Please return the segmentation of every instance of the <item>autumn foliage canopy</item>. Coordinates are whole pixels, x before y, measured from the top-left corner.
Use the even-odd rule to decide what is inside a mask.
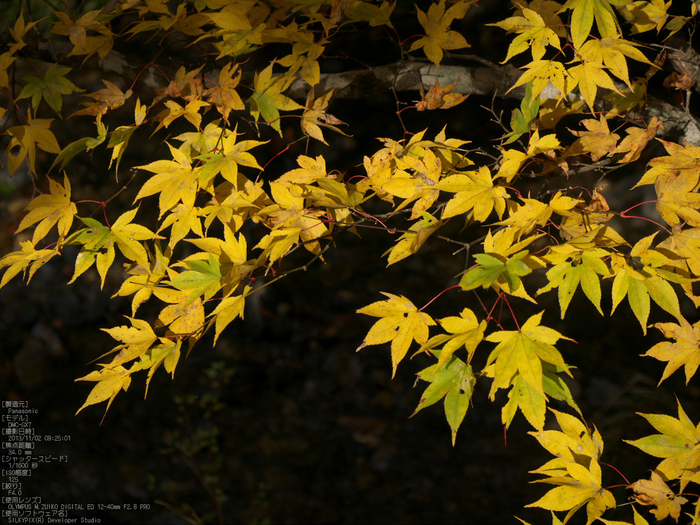
[[[630,308],[642,332],[659,331],[666,340],[641,351],[658,361],[659,384],[677,372],[689,383],[700,367],[700,293],[700,125],[690,110],[691,96],[700,98],[700,60],[691,47],[669,43],[695,37],[698,3],[685,0],[514,0],[506,17],[491,24],[511,39],[501,63],[484,66],[508,85],[487,90],[470,79],[473,69],[453,65],[478,55],[477,44],[456,29],[480,5],[474,0],[409,3],[383,1],[201,0],[117,0],[92,11],[50,10],[46,19],[29,21],[26,12],[17,13],[0,54],[1,126],[8,172],[29,171],[38,188],[16,229],[17,248],[0,258],[0,288],[16,277],[28,279],[70,245],[79,248],[70,283],[95,270],[104,284],[109,270],[123,274],[117,296],[131,298],[131,312],[123,325],[104,329],[116,342],[97,369],[78,379],[93,386],[82,408],[105,402],[107,407],[140,376],[148,385],[160,366],[171,375],[204,334],[213,333],[214,345],[232,322],[241,322],[251,297],[273,282],[324,261],[324,253],[369,225],[396,239],[384,255],[391,273],[428,243],[442,243],[468,262],[450,290],[435,290],[435,301],[479,295],[482,309],[457,306],[451,316],[433,318],[430,303],[416,306],[405,290],[375,290],[378,300],[357,310],[373,322],[358,350],[374,345],[389,347],[393,373],[405,358],[418,354],[431,363],[418,374],[424,390],[414,413],[440,402],[455,441],[479,382],[493,401],[503,389],[502,423],[507,429],[515,417],[524,417],[552,459],[534,471],[551,488],[530,505],[551,511],[553,523],[565,523],[575,514],[588,522],[647,524],[639,509],[649,505],[655,517],[700,524],[700,422],[691,422],[679,401],[675,415],[640,414],[656,432],[628,443],[649,455],[650,478],[627,482],[633,503],[626,522],[606,520],[606,512],[619,505],[603,478],[604,436],[585,418],[567,384],[572,368],[560,350],[573,339],[549,326],[566,317],[572,301],[589,301],[602,317]],[[377,148],[362,153],[351,172],[339,172],[323,155],[297,155],[294,168],[274,177],[267,174],[271,141],[327,144],[330,135],[350,136],[354,131],[332,113],[333,99],[345,97],[353,75],[325,70],[329,46],[349,31],[382,31],[400,53],[387,89],[412,90],[413,102],[398,104],[397,118],[411,111],[434,112],[435,130],[404,130],[403,136],[378,136]],[[470,94],[517,98],[519,102],[489,150],[450,135],[449,116]],[[75,200],[71,180],[71,163],[100,149],[108,152],[109,163],[96,167],[117,181],[117,192],[135,191],[126,211],[114,214],[111,200]],[[199,67],[175,64],[155,55],[136,65],[125,63],[118,49],[130,42],[161,42],[170,38],[202,53]],[[606,187],[611,176],[643,159],[632,185],[641,200],[615,210]],[[60,131],[80,119],[93,122],[95,134],[64,144]],[[392,22],[400,9],[417,18],[421,34],[402,34]],[[557,310],[543,308],[524,319],[519,306],[548,296],[556,296]],[[157,157],[134,161],[144,140],[165,142]],[[649,94],[648,83],[658,80],[677,98],[662,103]],[[105,72],[98,85],[78,82],[82,67]],[[291,252],[308,252],[306,265],[290,269],[284,265]],[[64,100],[80,96],[79,110],[64,114]],[[465,227],[446,237],[440,229],[456,221]],[[32,63],[36,74],[17,78],[15,70]],[[282,125],[293,120],[297,136],[289,137]],[[146,304],[157,305],[155,316],[141,315]],[[592,184],[581,182],[586,173],[596,174]],[[418,79],[411,89],[404,86],[410,75]],[[36,47],[38,37],[53,45]],[[283,145],[273,155],[290,154]]]

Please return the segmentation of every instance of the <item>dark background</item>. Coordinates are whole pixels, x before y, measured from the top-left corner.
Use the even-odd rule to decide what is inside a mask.
[[[143,400],[145,375],[136,375],[127,393],[120,392],[103,421],[104,402],[75,415],[93,384],[73,382],[96,368],[91,362],[116,344],[102,329],[128,323],[131,297],[110,299],[124,278],[119,264],[115,264],[102,291],[96,271],[89,271],[69,287],[76,251],[67,250],[38,272],[27,286],[17,278],[0,291],[0,370],[2,399],[26,401],[39,412],[30,418],[36,434],[69,436],[69,442],[38,444],[33,456],[66,456],[68,461],[43,464],[22,480],[24,496],[40,496],[43,503],[117,504],[123,510],[69,515],[101,518],[103,523],[145,524],[216,523],[516,523],[515,514],[533,524],[549,522],[548,512],[522,508],[542,496],[550,486],[528,484],[537,477],[527,473],[551,458],[527,432],[531,429],[519,413],[505,436],[500,414],[506,395],[488,402],[489,380],[479,379],[473,401],[453,447],[440,403],[409,419],[427,383],[414,385],[417,372],[432,363],[424,356],[402,363],[393,381],[388,345],[355,351],[374,320],[354,314],[356,309],[383,298],[380,290],[405,295],[420,307],[457,281],[466,263],[464,253],[453,257],[454,245],[432,238],[417,255],[387,269],[382,255],[396,239],[382,231],[361,228],[362,239],[345,233],[308,272],[299,272],[250,297],[243,322],[233,322],[214,348],[206,336],[177,367],[174,382],[162,369],[157,372]],[[543,323],[578,341],[558,344],[567,362],[577,367],[570,386],[589,423],[598,427],[607,446],[601,461],[614,465],[632,482],[647,475],[658,461],[623,443],[656,432],[634,412],[677,414],[676,395],[693,421],[700,417],[698,376],[686,388],[681,371],[656,388],[664,364],[639,356],[661,339],[653,328],[645,338],[625,300],[613,317],[602,318],[579,291],[562,323],[554,292],[539,297],[539,307],[513,302],[520,322],[545,308]],[[329,170],[338,169],[348,177],[363,174],[362,156],[378,149],[377,136],[401,139],[403,132],[394,95],[388,93],[364,100],[333,100],[329,111],[348,124],[349,139],[323,131],[331,146],[300,142],[266,167],[267,181],[293,167],[298,154],[325,155]],[[493,144],[483,139],[504,134],[485,108],[493,105],[490,97],[474,97],[450,111],[421,114],[409,109],[402,113],[403,123],[413,133],[428,127],[427,137],[434,137],[446,123],[447,133],[491,152]],[[461,29],[478,55],[498,63],[509,42],[504,31],[482,25],[503,18],[507,2],[482,2],[482,7],[452,29]],[[102,146],[89,157],[76,158],[68,167],[76,199],[108,199],[119,186],[106,170],[110,152]],[[28,175],[19,172],[10,180],[4,170],[0,237],[2,254],[18,248],[13,234],[34,189]],[[368,65],[381,65],[399,59],[390,33],[379,27],[368,36],[347,34],[341,47]],[[123,170],[162,157],[167,146],[141,129],[129,144],[134,156],[122,159]],[[436,319],[471,307],[480,318],[485,315],[473,294],[451,290],[426,310]],[[72,119],[69,135],[57,137],[62,145],[94,131],[94,124],[86,117]],[[330,48],[323,72],[362,67]],[[627,191],[629,177],[639,176],[648,158],[616,174],[617,192]],[[129,208],[136,191],[133,187],[109,205],[111,221]],[[453,221],[440,234],[469,241],[482,235]],[[394,21],[401,38],[420,32],[411,13]],[[80,87],[99,90],[100,73],[82,69],[78,76]],[[299,250],[282,261],[282,270],[305,264],[312,256]],[[604,465],[603,480],[608,487],[626,484],[619,474]],[[286,145],[272,135],[265,135],[270,159]],[[506,125],[517,102],[495,101]],[[127,123],[133,116],[133,99],[113,114]],[[286,141],[301,136],[296,120],[284,125]],[[650,319],[669,323],[670,317],[653,305]],[[603,311],[610,312],[610,282],[604,284]],[[620,504],[632,493],[620,486],[612,490]],[[608,519],[631,519],[631,509],[624,507]],[[150,505],[150,511],[124,511],[125,505]],[[158,215],[154,199],[140,213]],[[410,104],[419,94],[399,94],[400,102]],[[490,307],[495,296],[481,290],[479,296]],[[477,367],[493,346],[484,342]],[[77,105],[79,98],[73,95],[65,103]],[[80,207],[81,217],[96,210]],[[571,523],[582,523],[583,509]],[[38,158],[47,168],[52,159]],[[138,314],[148,316],[148,304]],[[150,93],[138,92],[144,102]]]

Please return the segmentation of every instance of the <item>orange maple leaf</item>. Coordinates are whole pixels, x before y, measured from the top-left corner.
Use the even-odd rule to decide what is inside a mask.
[[[416,101],[416,110],[421,111],[439,109],[447,109],[455,106],[463,102],[469,96],[458,93],[449,93],[456,87],[459,82],[459,78],[444,88],[442,88],[437,78],[434,85],[426,94],[421,83],[420,87],[421,101]]]
[[[689,500],[681,496],[676,496],[664,481],[659,474],[654,471],[650,475],[650,480],[639,480],[629,486],[635,493],[633,497],[639,504],[649,506],[655,506],[658,508],[650,511],[655,515],[657,520],[661,520],[669,515],[674,518],[677,522],[680,515],[681,506]]]
[[[125,102],[133,93],[129,88],[126,92],[122,92],[120,88],[108,80],[102,79],[102,82],[105,84],[106,88],[84,95],[84,96],[92,98],[97,101],[88,103],[84,102],[80,104],[86,107],[74,113],[72,116],[83,115],[85,114],[97,116],[106,114],[108,110],[115,109],[123,105]]]
[[[577,153],[580,151],[591,153],[591,159],[595,162],[614,151],[620,136],[610,132],[607,121],[604,116],[601,115],[599,120],[591,119],[583,120],[581,123],[586,127],[587,131],[576,131],[569,129],[572,134],[580,138],[569,148]],[[580,146],[581,150],[576,149]]]
[[[663,123],[654,116],[646,129],[634,127],[627,129],[628,136],[624,138],[622,142],[617,147],[613,153],[619,153],[628,152],[619,162],[624,163],[633,162],[638,159],[642,151],[651,140],[655,137],[656,133],[659,129],[665,129]]]
[[[225,122],[228,123],[228,116],[232,110],[244,110],[245,106],[235,89],[239,82],[241,77],[241,72],[237,64],[229,63],[220,71],[219,85],[204,92],[204,96],[209,96],[209,102],[215,104],[217,109],[221,114]]]

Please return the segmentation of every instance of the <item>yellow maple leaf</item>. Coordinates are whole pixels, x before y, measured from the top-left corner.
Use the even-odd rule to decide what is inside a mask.
[[[197,171],[192,168],[190,161],[184,153],[168,144],[173,160],[159,160],[137,168],[150,171],[156,174],[143,184],[134,201],[135,202],[143,198],[160,192],[159,200],[160,216],[175,206],[178,202],[182,202],[187,208],[192,208],[199,188],[199,177]]]
[[[298,71],[301,76],[310,86],[314,86],[320,82],[320,66],[317,60],[322,54],[325,48],[322,44],[314,41],[315,37],[312,33],[304,32],[300,32],[297,36],[296,40],[302,40],[296,42],[293,46],[291,54],[277,61],[279,64],[289,68],[288,75],[294,74]]]
[[[189,122],[199,129],[202,120],[202,116],[199,112],[201,108],[209,106],[209,103],[199,100],[191,100],[184,108],[174,101],[170,100],[164,102],[169,111],[162,120],[161,124],[156,131],[162,127],[166,128],[175,120],[180,117],[184,117]]]
[[[204,235],[202,229],[201,221],[199,217],[200,208],[189,208],[183,204],[177,204],[164,219],[158,230],[158,233],[170,226],[172,226],[168,244],[171,249],[191,231],[201,237]]]
[[[537,226],[544,226],[549,220],[553,212],[555,212],[561,215],[565,215],[577,205],[579,200],[564,196],[558,191],[551,199],[549,204],[541,202],[535,199],[523,198],[523,205],[519,205],[510,214],[508,218],[495,224],[508,226],[514,229],[518,232],[518,236],[529,233],[534,230]]]
[[[595,19],[598,30],[602,38],[611,37],[615,37],[621,33],[621,29],[616,16],[608,0],[568,0],[566,4],[561,8],[560,12],[568,9],[572,9],[570,30],[574,47],[578,50],[590,35],[594,19]],[[616,1],[615,4],[620,3]]]
[[[60,11],[52,11],[60,20],[54,24],[51,32],[60,35],[68,36],[71,42],[74,46],[68,56],[77,55],[86,55],[85,61],[90,56],[96,52],[99,54],[100,59],[104,59],[113,47],[113,34],[105,22],[97,19],[101,13],[100,8],[89,12],[85,14],[77,20],[73,20],[68,14]],[[98,36],[92,35],[88,35],[88,32],[98,32]]]
[[[586,504],[587,525],[597,520],[607,509],[616,507],[615,497],[610,492],[602,487],[602,472],[598,460],[603,450],[603,442],[597,429],[591,430],[576,417],[552,409],[561,430],[540,430],[536,432],[530,432],[548,452],[556,457],[542,467],[531,472],[548,476],[535,482],[557,485],[536,502],[525,507],[538,507],[554,511],[570,511],[568,517]]]
[[[306,135],[314,138],[328,145],[323,136],[320,126],[326,127],[343,135],[349,136],[335,126],[348,124],[325,112],[330,100],[335,90],[331,90],[320,98],[314,100],[314,92],[313,87],[307,98],[306,103],[305,110],[302,116],[301,125],[302,132]]]
[[[597,39],[591,39],[586,42],[579,51],[579,55],[584,62],[590,62],[604,65],[610,72],[618,78],[626,83],[631,91],[634,87],[630,83],[627,64],[625,56],[652,66],[654,65],[636,48],[634,43],[627,41],[616,36],[612,37]]]
[[[654,469],[668,480],[680,479],[680,493],[684,492],[688,482],[697,481],[697,473],[700,460],[700,424],[694,425],[683,409],[678,399],[678,418],[663,414],[654,414],[636,413],[648,421],[661,434],[653,434],[634,441],[623,440],[627,443],[640,449],[649,455],[665,459]]]
[[[538,432],[529,432],[529,434],[536,438],[543,448],[563,462],[577,462],[577,457],[584,456],[588,457],[597,462],[604,450],[604,444],[598,430],[594,427],[593,431],[577,417],[555,410],[549,409],[555,415],[557,423],[561,430],[542,430]],[[541,473],[546,469],[542,468],[534,472]]]
[[[651,160],[648,165],[650,168],[645,173],[640,180],[632,189],[643,185],[655,183],[658,176],[663,173],[670,172],[677,173],[680,178],[689,181],[695,181],[696,185],[700,177],[700,147],[694,147],[687,144],[684,147],[678,144],[657,139],[663,144],[669,155],[662,157],[657,157]]]
[[[9,88],[9,78],[8,73],[10,66],[18,57],[12,55],[12,53],[8,51],[0,55],[0,88]]]
[[[692,177],[685,176],[678,172],[666,171],[657,177],[655,183],[657,198],[656,210],[669,225],[674,226],[685,220],[691,225],[696,227],[700,226],[700,196],[697,192],[698,182],[698,176]]]
[[[437,186],[439,190],[455,193],[454,197],[447,203],[443,211],[442,219],[452,217],[473,210],[474,221],[485,222],[494,209],[500,220],[505,212],[507,192],[502,186],[494,186],[489,167],[482,166],[477,172],[467,172],[463,174],[451,175],[441,180]]]
[[[573,462],[565,464],[565,472],[569,475],[563,478],[567,481],[552,489],[536,502],[524,506],[527,507],[538,507],[553,511],[569,511],[587,504],[587,525],[591,524],[601,516],[607,508],[616,508],[616,501],[611,492],[603,488],[598,463],[591,462],[588,468]],[[537,481],[549,482],[548,478]]]
[[[560,236],[566,241],[583,235],[594,230],[600,225],[608,222],[614,217],[614,213],[605,213],[609,211],[609,206],[606,199],[598,190],[598,188],[594,188],[591,197],[590,203],[584,207],[580,204],[575,207],[570,214],[564,216],[560,224]],[[614,239],[611,237],[617,234],[611,228],[608,234],[608,242],[606,246],[621,244],[625,244],[625,241],[618,235]]]
[[[301,238],[306,249],[315,254],[321,254],[321,247],[318,239],[324,236],[328,231],[319,211],[309,210],[304,206],[304,194],[298,190],[303,186],[293,184],[283,176],[280,180],[272,182],[270,186],[272,197],[275,203],[260,210],[260,215],[267,215],[269,225],[274,231],[262,239],[256,247],[264,249],[277,259],[285,254]],[[303,172],[314,166],[318,167],[314,160],[308,157],[301,156],[298,160],[302,168],[291,172]],[[321,163],[325,174],[325,164],[319,156],[316,162]],[[320,177],[318,168],[314,173],[310,173],[311,177]]]
[[[243,318],[244,313],[245,299],[252,289],[246,285],[242,294],[224,298],[210,315],[216,317],[215,326],[215,332],[214,345],[225,327],[237,317]]]
[[[417,222],[410,227],[408,231],[404,232],[394,247],[383,254],[383,256],[388,255],[388,266],[400,261],[417,252],[429,237],[442,225],[442,221],[439,221],[427,212],[421,212],[423,219]]]
[[[455,352],[463,347],[467,350],[469,356],[471,357],[479,343],[483,340],[484,334],[487,324],[485,320],[479,322],[472,310],[465,308],[460,314],[460,316],[454,316],[438,319],[440,326],[449,334],[443,334],[432,337],[421,347],[417,353],[426,351],[444,343],[439,355],[437,364],[435,367],[436,371],[447,363]]]
[[[89,395],[86,401],[79,409],[76,414],[88,406],[99,403],[105,400],[110,399],[105,411],[105,415],[114,399],[120,390],[127,390],[131,382],[130,374],[141,368],[137,364],[130,370],[125,369],[122,365],[127,362],[143,356],[158,339],[148,322],[139,319],[126,317],[131,321],[132,327],[122,326],[102,330],[118,341],[122,343],[102,356],[117,353],[112,362],[108,364],[99,364],[104,368],[77,379],[75,381],[96,381],[97,383]]]
[[[40,21],[29,22],[31,23],[26,24],[23,17],[23,10],[21,10],[13,28],[8,28],[10,33],[15,41],[15,44],[10,44],[8,54],[14,54],[19,50],[25,47],[27,45],[23,40],[23,36],[35,25]]]
[[[130,371],[121,366],[109,368],[104,365],[100,365],[104,367],[102,370],[93,372],[81,378],[76,379],[76,381],[97,381],[97,383],[88,396],[87,401],[77,410],[76,415],[86,407],[109,399],[105,412],[105,416],[112,402],[120,390],[127,391],[131,382]]]
[[[662,0],[653,0],[645,1],[635,1],[628,5],[622,5],[618,6],[619,12],[624,19],[632,25],[632,34],[644,32],[654,29],[659,33],[665,24],[669,16],[667,12],[672,3],[671,1],[665,2]]]
[[[203,84],[199,74],[203,66],[188,72],[183,66],[178,69],[174,79],[171,79],[167,87],[157,89],[158,96],[155,96],[149,107],[153,107],[161,100],[166,97],[176,98],[181,97],[188,102],[194,99],[200,98],[203,93]]]
[[[378,301],[358,310],[356,312],[380,318],[372,327],[357,350],[361,350],[364,346],[381,344],[391,341],[391,349],[393,373],[391,378],[395,375],[398,364],[405,356],[413,340],[422,345],[428,341],[429,327],[435,325],[435,321],[427,314],[419,311],[410,300],[403,296],[399,296],[384,292],[380,292],[389,298],[385,301]]]
[[[568,71],[570,82],[568,86],[571,90],[578,86],[581,94],[591,110],[593,112],[598,89],[599,87],[611,90],[619,94],[619,91],[610,77],[603,69],[602,65],[594,62],[585,61],[580,64],[569,69]]]
[[[453,50],[470,46],[463,36],[457,32],[448,28],[455,18],[459,19],[463,18],[473,1],[460,0],[445,11],[445,0],[440,0],[440,3],[433,3],[428,10],[427,14],[417,7],[417,16],[427,35],[413,42],[409,52],[422,48],[428,58],[439,67],[443,56],[443,50]]]
[[[29,281],[37,270],[55,256],[60,254],[59,248],[55,245],[53,249],[47,249],[37,250],[31,241],[20,242],[21,250],[9,253],[0,258],[0,268],[8,267],[4,274],[0,284],[0,289],[4,286],[15,276],[21,272],[28,272],[27,280]]]
[[[391,194],[405,199],[394,211],[399,211],[415,200],[409,220],[413,220],[420,216],[421,212],[427,211],[439,196],[439,190],[436,185],[442,174],[442,165],[440,159],[430,149],[426,149],[421,160],[409,154],[396,160],[397,169],[392,177],[382,187]]]
[[[139,241],[161,238],[142,225],[132,222],[139,208],[135,208],[122,214],[112,225],[110,229],[110,242],[116,243],[123,255],[129,259],[145,267],[149,267],[149,260],[148,255],[144,247]]]
[[[38,222],[39,222],[33,234],[32,241],[34,245],[40,240],[44,238],[48,232],[57,223],[59,237],[65,237],[69,231],[77,211],[75,204],[70,200],[71,186],[67,176],[64,172],[64,186],[49,178],[50,194],[40,195],[33,199],[27,207],[29,213],[25,215],[17,229],[17,233]]]
[[[700,278],[700,228],[688,228],[682,229],[680,223],[672,228],[671,235],[657,246],[657,249],[665,253],[669,251],[673,253],[678,253],[683,259],[671,261],[670,264],[689,272],[695,276]]]
[[[531,81],[533,82],[532,91],[532,98],[534,99],[538,97],[546,86],[551,82],[563,95],[570,93],[574,88],[576,84],[572,84],[569,72],[565,69],[564,65],[560,62],[552,60],[533,60],[522,67],[528,70],[521,75],[517,82],[508,90],[508,92]]]
[[[527,384],[539,393],[544,394],[542,362],[550,363],[563,369],[567,374],[571,375],[560,353],[553,345],[560,339],[571,340],[553,329],[540,325],[543,311],[529,318],[519,330],[511,331],[504,330],[492,333],[484,339],[498,344],[488,357],[487,366],[494,362],[494,380],[488,397],[493,400],[498,389],[507,389],[511,384],[515,375],[520,375]]]
[[[36,147],[49,153],[60,154],[61,149],[54,135],[49,128],[54,119],[34,119],[29,113],[27,121],[27,125],[11,127],[4,133],[12,137],[7,147],[8,163],[8,168],[11,176],[17,170],[26,157],[29,163],[29,167],[32,173],[36,173]],[[14,155],[12,151],[19,147],[19,151]]]
[[[529,49],[531,50],[533,60],[539,60],[544,56],[546,46],[549,45],[557,49],[561,49],[558,35],[548,25],[539,13],[529,8],[525,7],[521,11],[523,16],[517,16],[511,17],[499,22],[486,25],[494,25],[502,28],[509,32],[516,32],[520,34],[510,43],[506,58],[500,63],[505,63],[512,57]]]
[[[158,298],[166,302],[171,303],[162,310],[159,314],[155,324],[156,328],[166,326],[173,334],[190,334],[198,332],[204,326],[205,318],[204,308],[202,302],[201,297],[197,297],[194,301],[191,301],[189,292],[185,291],[180,291],[170,295],[161,294],[157,288],[154,293]]]
[[[531,158],[538,154],[547,152],[561,148],[559,141],[554,134],[551,134],[540,137],[538,129],[530,137],[527,153],[524,153],[517,150],[503,150],[503,160],[495,177],[504,177],[509,184],[517,176],[520,169],[527,159]]]
[[[671,323],[658,323],[651,325],[661,331],[665,337],[675,339],[675,344],[667,341],[656,344],[643,355],[655,358],[660,361],[666,361],[667,365],[660,380],[659,385],[683,365],[686,378],[686,385],[695,373],[700,365],[700,321],[691,326],[689,322],[683,318],[679,325]]]
[[[201,188],[214,194],[213,184],[215,175],[219,173],[237,189],[245,185],[248,179],[239,173],[239,165],[254,168],[262,171],[263,169],[258,163],[256,159],[248,150],[266,143],[266,142],[251,140],[237,141],[237,127],[233,132],[225,133],[222,139],[219,131],[215,140],[218,146],[214,152],[205,145],[202,149],[206,149],[207,152],[195,158],[206,162],[198,168]],[[208,143],[210,137],[204,136],[203,143]]]

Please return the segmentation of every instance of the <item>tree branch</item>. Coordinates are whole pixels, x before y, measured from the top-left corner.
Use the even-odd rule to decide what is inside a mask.
[[[485,67],[473,67],[445,65],[439,68],[430,62],[411,60],[363,70],[352,70],[338,73],[322,74],[319,83],[315,88],[317,97],[333,89],[335,98],[357,99],[373,97],[392,89],[396,91],[416,91],[430,89],[437,80],[443,87],[458,80],[454,93],[495,96],[501,98],[523,99],[524,87],[510,90],[522,73],[511,65],[500,66],[491,64]],[[21,52],[22,57],[63,64],[73,67],[94,69],[121,76],[131,82],[149,63],[136,57],[126,57],[113,49],[102,61],[95,54],[86,60],[81,56],[69,56],[72,44],[65,41],[31,36],[24,39],[28,45]],[[681,108],[671,107],[662,101],[651,98],[643,108],[627,115],[642,122],[649,122],[654,115],[665,123],[665,129],[659,131],[658,135],[668,140],[686,141],[693,146],[700,146],[700,120]],[[695,67],[696,81],[693,87],[697,89],[699,77],[697,73],[698,54],[680,41],[674,43],[671,61],[674,66],[684,65],[683,71]],[[297,79],[285,93],[294,99],[305,100],[311,87],[302,79]],[[153,66],[148,69],[144,81],[151,88],[166,87],[165,77]],[[179,67],[189,65],[183,62],[169,59],[166,63],[157,65],[172,79]],[[556,98],[560,92],[550,84],[541,94],[541,99]],[[220,69],[211,69],[203,74],[214,82],[218,82]],[[253,84],[253,76],[244,74],[243,83]]]

